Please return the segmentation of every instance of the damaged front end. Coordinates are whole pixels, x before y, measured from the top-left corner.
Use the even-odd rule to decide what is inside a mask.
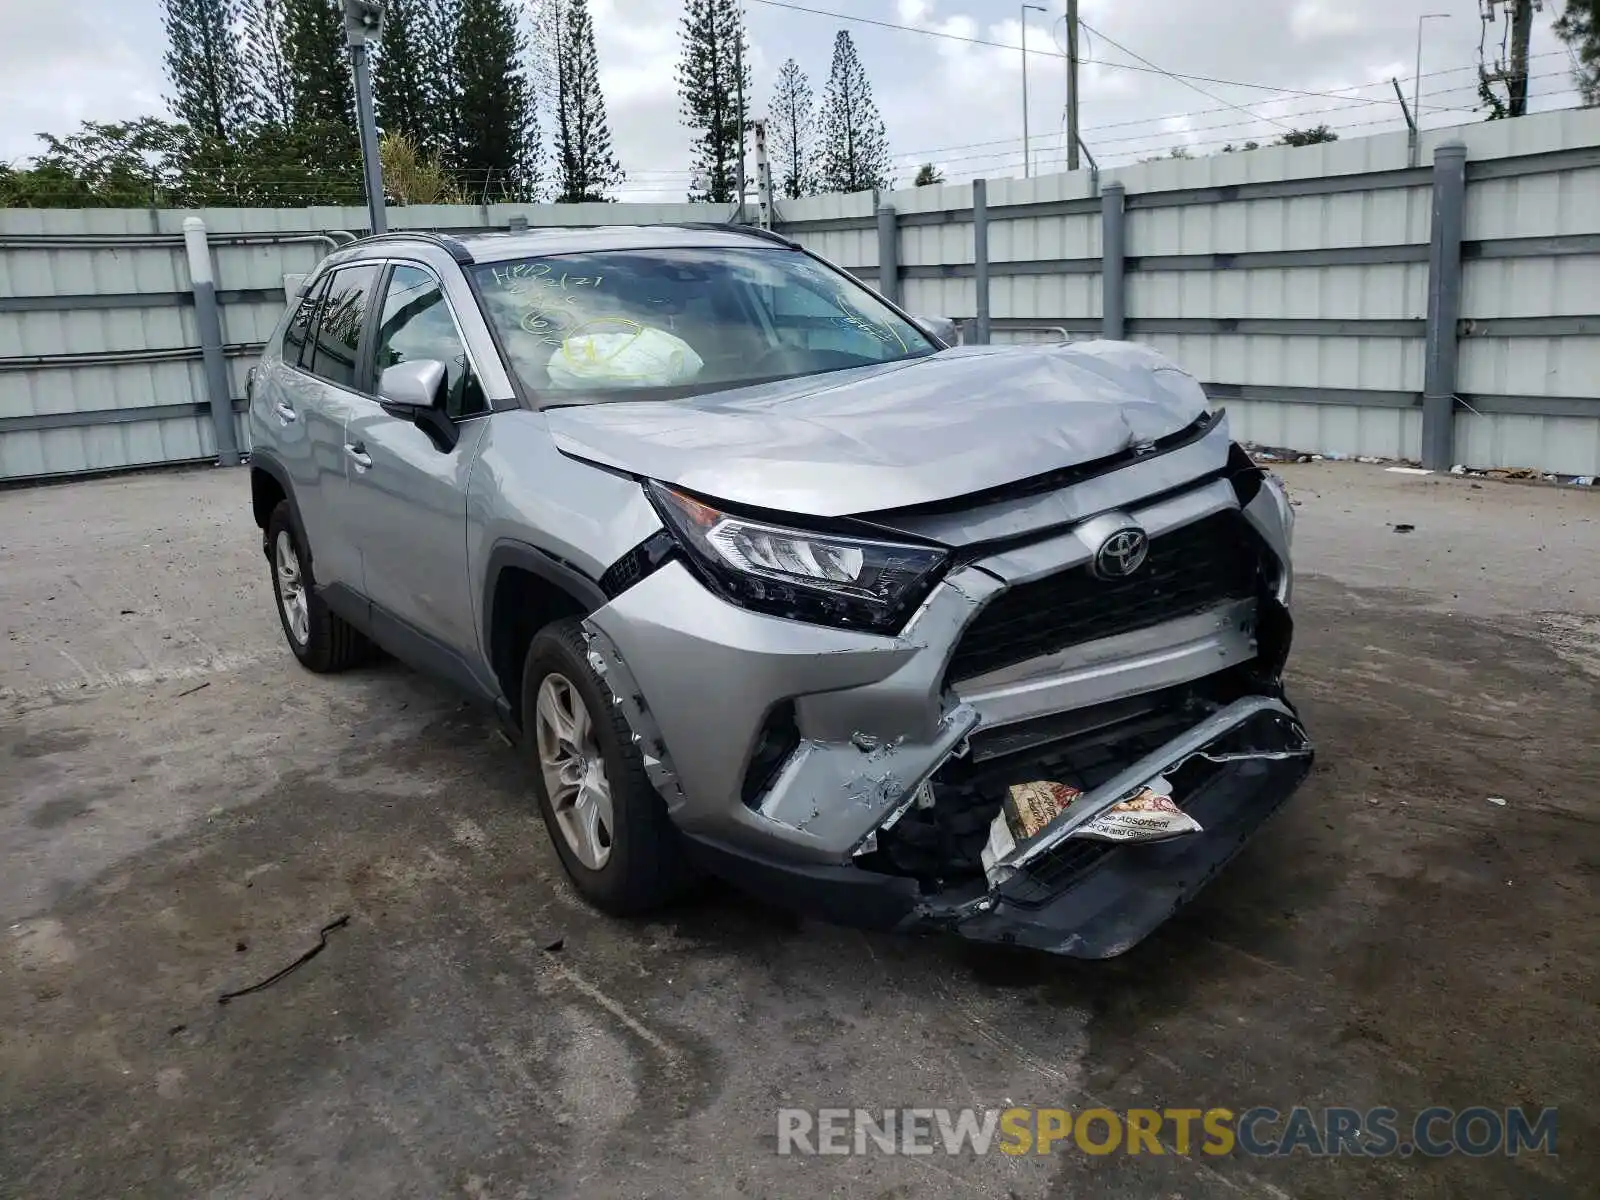
[[[865,516],[883,536],[948,547],[949,564],[893,629],[835,625],[742,601],[696,564],[689,540],[587,621],[592,663],[612,689],[676,825],[708,869],[771,901],[841,923],[887,929],[930,930],[1087,958],[1118,955],[1146,936],[1213,877],[1293,792],[1312,766],[1312,745],[1281,685],[1291,638],[1289,544],[1293,516],[1285,496],[1231,444],[1219,415],[1147,452],[963,501]],[[1143,547],[1137,559],[1107,564],[1134,531]],[[1055,805],[1040,811],[1032,785],[1046,785]],[[1036,804],[1023,819],[1017,797],[1032,794]]]
[[[909,875],[918,882],[920,898],[899,926],[947,930],[975,940],[1020,945],[1078,957],[1103,958],[1122,953],[1156,928],[1226,864],[1254,831],[1288,799],[1310,768],[1313,748],[1293,709],[1279,697],[1251,693],[1244,679],[1231,679],[1082,714],[1084,727],[1039,745],[1011,751],[1006,743],[1019,734],[974,739],[967,757],[949,763],[931,782],[932,799],[878,835],[874,851],[859,861],[862,867]],[[1024,838],[1005,802],[1012,789],[1036,781],[1064,784],[1072,800],[1039,830]],[[1154,788],[1182,817],[1182,822],[1150,820],[1153,840],[1107,841],[1110,836],[1139,836],[1105,824],[1106,813]],[[986,856],[996,823],[1010,823],[1013,843],[1001,857]]]

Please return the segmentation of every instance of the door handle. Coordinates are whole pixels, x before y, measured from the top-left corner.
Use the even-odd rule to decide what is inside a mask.
[[[282,402],[278,402],[273,406],[278,417],[286,423],[297,421],[297,413],[288,405]]]
[[[346,443],[344,447],[345,453],[356,465],[360,469],[370,469],[372,465],[372,458],[365,452],[364,443],[357,442],[355,443]]]

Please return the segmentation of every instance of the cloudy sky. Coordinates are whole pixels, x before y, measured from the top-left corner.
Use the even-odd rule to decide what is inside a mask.
[[[1348,138],[1402,127],[1388,77],[1400,75],[1409,96],[1420,14],[1449,13],[1426,24],[1422,83],[1424,123],[1431,126],[1471,121],[1480,35],[1479,0],[1181,0],[1081,0],[1081,18],[1090,31],[1080,45],[1083,137],[1103,166],[1133,161],[1185,144],[1204,154],[1229,141],[1270,140],[1286,127],[1328,123]],[[907,182],[921,161],[938,162],[951,179],[1021,174],[1021,71],[1019,5],[1005,0],[745,0],[753,51],[753,115],[764,114],[771,84],[783,59],[793,56],[821,96],[836,30],[850,29],[888,126],[898,180]],[[36,149],[35,131],[67,132],[84,119],[117,120],[164,111],[160,0],[0,0],[0,160],[16,161]],[[614,140],[629,177],[621,199],[680,199],[688,182],[688,135],[679,122],[673,70],[678,55],[681,0],[591,0]],[[1029,88],[1036,173],[1060,162],[1065,85],[1062,58],[1030,54]],[[1560,0],[1548,0],[1536,21],[1531,68],[1535,110],[1575,104],[1565,52],[1549,30]],[[1041,0],[1048,12],[1027,11],[1029,48],[1055,53],[1062,42],[1063,0]],[[1506,30],[1503,19],[1488,29],[1492,47]],[[1160,72],[1196,77],[1186,85]]]

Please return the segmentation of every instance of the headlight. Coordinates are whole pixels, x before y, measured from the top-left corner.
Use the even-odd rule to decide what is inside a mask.
[[[722,595],[747,608],[808,622],[891,631],[900,628],[908,614],[926,595],[947,555],[937,548],[801,530],[732,515],[653,481],[647,489],[664,519],[709,584]]]

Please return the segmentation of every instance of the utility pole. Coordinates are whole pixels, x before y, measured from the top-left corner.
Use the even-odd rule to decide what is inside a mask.
[[[1066,0],[1067,82],[1067,102],[1068,170],[1075,173],[1080,167],[1078,67],[1078,20],[1079,0]]]
[[[1518,117],[1526,115],[1529,79],[1528,65],[1530,40],[1535,0],[1514,0],[1511,42],[1511,63],[1507,82],[1509,97],[1509,116]]]
[[[1528,64],[1531,33],[1534,11],[1543,9],[1543,0],[1483,0],[1482,20],[1487,24],[1495,21],[1497,10],[1504,7],[1509,25],[1509,61],[1496,60],[1494,71],[1486,70],[1480,61],[1480,76],[1484,83],[1502,83],[1506,89],[1505,116],[1512,117],[1526,116],[1529,78]]]
[[[380,0],[343,0],[344,29],[351,57],[356,93],[358,126],[371,234],[380,234],[387,231],[386,210],[371,84],[369,45],[380,38],[383,11]]]

